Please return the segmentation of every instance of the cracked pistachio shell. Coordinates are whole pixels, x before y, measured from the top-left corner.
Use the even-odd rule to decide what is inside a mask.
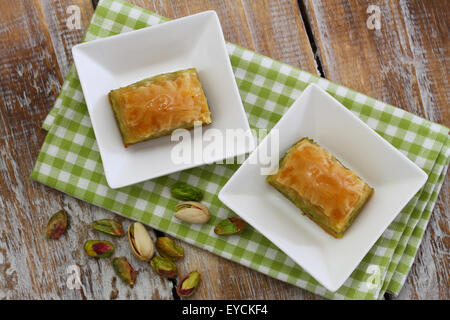
[[[215,227],[214,232],[219,235],[230,235],[239,233],[244,229],[246,225],[245,221],[239,218],[235,217],[231,217],[223,220]]]
[[[87,255],[91,257],[98,258],[107,258],[111,256],[114,252],[115,249],[112,243],[102,240],[89,240],[85,242],[84,248]]]
[[[123,229],[122,224],[114,220],[110,219],[103,219],[92,222],[92,227],[96,230],[112,236],[122,237],[125,233]]]
[[[201,190],[195,187],[182,182],[176,182],[172,187],[170,191],[173,197],[174,197],[180,200],[187,201],[199,201],[203,198],[203,194]]]
[[[175,242],[171,239],[167,237],[159,237],[156,242],[156,247],[161,256],[168,258],[172,260],[176,260],[184,257],[184,248],[175,244]]]
[[[177,276],[177,268],[174,262],[170,259],[165,257],[160,256],[156,256],[151,260],[150,264],[154,271],[160,275],[169,278],[176,278]]]
[[[153,257],[154,253],[154,245],[152,240],[150,236],[144,226],[140,222],[136,222],[131,224],[128,230],[128,237],[132,252],[138,258],[143,261],[149,261]]]
[[[61,210],[57,212],[50,218],[46,227],[46,237],[49,239],[59,239],[66,229],[68,224],[68,218],[67,214],[65,210]]]
[[[174,215],[177,219],[190,223],[197,224],[202,224],[207,222],[210,218],[210,214],[208,208],[202,204],[197,202],[191,201],[186,201],[188,202],[183,202],[179,204],[175,207],[176,211]]]
[[[131,286],[134,286],[136,280],[137,274],[137,273],[134,269],[129,263],[125,257],[117,257],[112,260],[112,264],[115,271],[118,276],[127,284]]]
[[[197,271],[193,271],[190,273],[181,280],[178,285],[176,290],[177,294],[181,297],[188,297],[194,294],[198,287],[201,279],[201,274]]]

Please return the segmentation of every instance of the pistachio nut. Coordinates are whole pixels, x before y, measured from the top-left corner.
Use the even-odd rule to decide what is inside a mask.
[[[107,258],[111,256],[114,252],[115,249],[112,243],[102,240],[89,240],[85,242],[84,248],[87,255],[91,257],[98,258]]]
[[[200,279],[201,281],[201,276],[199,272],[197,271],[193,271],[190,273],[181,280],[178,285],[176,290],[177,294],[181,297],[188,297],[194,294],[199,285]]]
[[[151,260],[150,264],[154,271],[160,275],[169,278],[176,278],[177,276],[177,268],[174,262],[170,259],[165,257],[160,256],[156,256]]]
[[[210,220],[210,216],[209,211],[207,207],[200,203],[192,201],[186,201],[188,202],[183,202],[179,204],[175,207],[176,211],[174,215],[176,218],[189,223],[197,224],[201,224],[205,223]]]
[[[168,258],[172,260],[176,260],[184,257],[184,251],[183,247],[176,245],[173,240],[167,237],[159,237],[156,242],[156,247],[161,256]]]
[[[114,236],[121,237],[125,234],[121,223],[111,219],[104,219],[100,220],[97,220],[92,223],[92,227],[96,230],[104,233],[110,235]]]
[[[246,225],[245,221],[239,218],[235,217],[231,217],[223,220],[215,227],[214,232],[219,235],[230,235],[239,233],[243,230]]]
[[[128,233],[128,237],[132,252],[138,258],[143,261],[149,261],[153,257],[154,253],[154,245],[152,240],[150,236],[144,226],[140,222],[135,222],[129,226]]]
[[[170,191],[171,191],[172,196],[180,200],[187,201],[199,201],[203,198],[203,194],[201,190],[195,187],[182,182],[176,182],[172,187]]]
[[[57,212],[50,218],[46,227],[46,237],[49,239],[58,239],[63,234],[67,227],[68,223],[68,218],[67,214],[65,210],[61,210]]]
[[[125,257],[117,257],[112,260],[112,264],[115,271],[118,276],[127,284],[131,286],[134,286],[136,280],[137,274],[137,273],[129,263]]]

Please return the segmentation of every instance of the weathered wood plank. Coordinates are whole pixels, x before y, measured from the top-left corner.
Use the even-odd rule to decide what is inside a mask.
[[[381,29],[370,30],[366,25],[369,14],[365,12],[372,3],[368,1],[347,1],[343,0],[331,2],[306,0],[304,2],[316,41],[319,49],[320,57],[326,77],[339,83],[434,121],[448,123],[449,119],[443,119],[448,116],[449,90],[448,70],[448,23],[441,23],[448,20],[448,12],[443,1],[426,1],[426,5],[417,1],[398,2],[394,1],[386,1],[377,5],[381,14]],[[413,13],[413,3],[417,3],[417,9]],[[429,11],[422,11],[426,7]]]
[[[401,0],[399,3],[399,9],[404,21],[409,43],[412,53],[414,66],[421,95],[421,101],[427,119],[450,126],[450,81],[449,77],[450,71],[450,13],[449,8],[450,2],[438,0],[427,0],[409,1]]]
[[[428,119],[450,126],[450,86],[449,82],[450,66],[449,43],[450,17],[448,6],[448,1],[401,1],[400,5],[414,59],[421,96]],[[449,172],[442,187],[438,200],[417,257],[407,281],[398,298],[403,299],[450,299],[450,243],[450,197]]]
[[[47,257],[46,262],[34,261],[34,257],[47,253],[47,248],[41,244],[43,235],[38,235],[41,223],[40,217],[35,209],[47,210],[61,201],[61,196],[51,197],[32,189],[26,176],[35,158],[38,145],[42,140],[39,129],[35,124],[41,120],[42,107],[51,99],[47,98],[58,90],[61,77],[58,70],[48,68],[57,63],[40,8],[32,1],[25,7],[24,3],[13,1],[3,1],[1,5],[2,19],[0,25],[0,57],[2,61],[0,72],[1,104],[1,158],[0,171],[1,175],[0,188],[2,196],[1,206],[4,213],[0,216],[1,234],[2,267],[3,271],[1,276],[5,278],[0,282],[2,298],[30,298],[43,295],[56,296],[59,290],[56,286],[55,271]],[[49,284],[44,286],[40,268],[44,265],[51,273],[48,278]],[[36,203],[31,204],[28,199],[38,196]],[[36,144],[34,148],[29,145]]]
[[[254,47],[250,49],[302,69],[317,75],[318,73],[314,57],[300,13],[297,1],[293,0],[287,1],[257,1],[247,0],[242,2],[250,29],[251,35],[254,40]]]
[[[445,1],[389,1],[377,2],[381,15],[381,29],[370,30],[366,23],[369,15],[366,11],[372,1],[342,0],[332,2],[305,0],[303,1],[319,52],[320,59],[325,76],[329,79],[434,121],[449,125],[449,84],[448,43],[449,19]],[[414,270],[409,278],[405,295],[418,298],[428,296],[448,298],[448,262],[444,268],[441,261],[447,258],[448,248],[442,252],[442,239],[448,237],[448,229],[442,223],[446,218],[445,214],[448,210],[448,204],[443,204],[444,211],[435,210],[426,240]],[[419,277],[418,271],[433,274],[430,278],[445,280],[439,282],[431,280],[424,286],[424,280]]]
[[[42,8],[58,62],[61,73],[65,78],[73,62],[71,50],[72,46],[78,44],[83,38],[93,13],[92,0],[74,0],[69,2],[62,0],[40,0]],[[79,12],[79,27],[74,19],[78,19]]]
[[[32,182],[29,176],[45,134],[40,128],[42,121],[58,93],[62,78],[58,65],[58,61],[43,9],[38,1],[17,2],[12,0],[1,2],[0,39],[1,78],[0,83],[0,176],[0,207],[3,213],[0,217],[0,298],[17,299],[78,299],[82,298],[95,299],[124,298],[155,299],[172,299],[172,283],[151,272],[147,264],[139,262],[131,256],[126,239],[113,241],[117,246],[117,254],[127,256],[136,269],[140,271],[138,283],[132,291],[116,279],[109,260],[94,261],[88,258],[81,248],[87,238],[108,238],[93,231],[89,226],[92,220],[116,215],[50,189],[40,184]],[[45,240],[43,231],[50,215],[62,207],[66,208],[71,218],[70,231],[58,241]],[[70,289],[66,282],[69,276],[66,269],[73,264],[80,268],[83,289]]]

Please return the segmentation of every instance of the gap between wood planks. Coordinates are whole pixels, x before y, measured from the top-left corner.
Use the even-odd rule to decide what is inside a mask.
[[[311,26],[310,19],[308,15],[306,7],[304,4],[302,0],[298,0],[299,9],[308,38],[313,54],[317,67],[320,76],[325,78],[325,74],[320,56],[320,52],[316,43],[314,37]]]

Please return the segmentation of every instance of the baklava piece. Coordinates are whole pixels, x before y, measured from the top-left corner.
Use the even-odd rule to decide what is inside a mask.
[[[171,73],[161,74],[115,90],[110,91],[108,96],[123,139],[124,147],[143,141],[171,134],[176,129],[181,128],[192,129],[196,123],[206,125],[212,122],[211,116],[206,97],[203,91],[196,69],[192,68]]]
[[[280,163],[278,171],[274,174],[267,177],[267,181],[302,210],[302,213],[310,218],[327,232],[337,238],[341,238],[373,193],[373,189],[352,171],[344,167],[337,159],[311,139],[303,138],[289,149]]]

